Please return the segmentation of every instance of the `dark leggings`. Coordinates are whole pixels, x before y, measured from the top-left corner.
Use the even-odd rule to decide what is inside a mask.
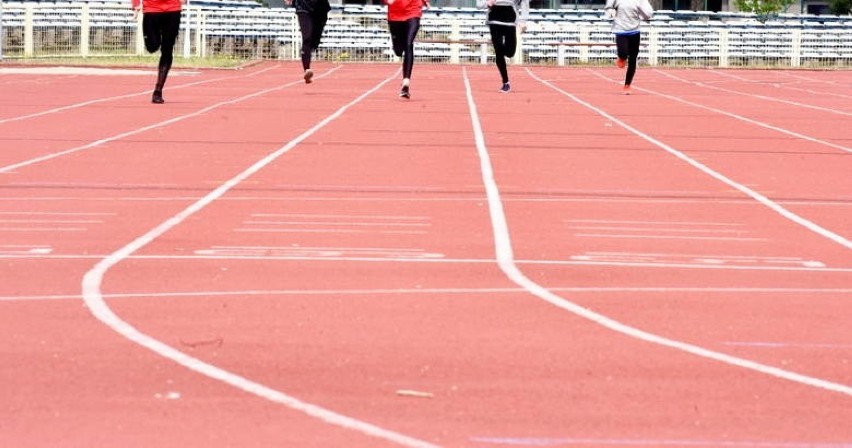
[[[173,60],[173,50],[179,31],[181,16],[181,11],[174,12],[148,13],[143,14],[143,28],[144,40],[146,48],[149,53],[153,53],[160,50],[161,54],[159,62],[159,69],[167,72],[171,68]]]
[[[414,41],[420,25],[420,18],[416,17],[403,21],[388,21],[392,42],[393,50],[397,57],[403,57],[403,78],[410,78],[412,73],[414,58]]]
[[[625,85],[631,85],[637,66],[637,61],[639,53],[641,37],[640,33],[634,33],[636,34],[624,35],[616,35],[617,54],[620,59],[627,59],[627,68],[625,80]]]
[[[500,73],[503,83],[509,83],[506,59],[515,56],[517,45],[516,26],[494,25],[489,25],[492,42],[494,47],[496,64]]]
[[[300,11],[297,13],[302,39],[300,54],[304,71],[311,67],[311,55],[313,51],[316,51],[320,44],[322,34],[328,18],[328,12],[324,10],[319,11],[309,12]]]

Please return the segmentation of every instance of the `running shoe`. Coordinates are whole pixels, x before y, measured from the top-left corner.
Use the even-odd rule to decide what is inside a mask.
[[[508,83],[503,83],[503,84],[499,91],[503,93],[508,93],[511,91],[511,87],[509,83],[507,82]]]
[[[310,69],[306,69],[304,73],[304,80],[306,84],[308,84],[312,83],[313,73],[314,72]]]
[[[631,86],[629,85],[624,85],[623,88],[623,94],[627,95],[631,95]]]
[[[163,104],[164,100],[162,96],[162,92],[158,91],[154,91],[152,97],[152,103],[157,104]]]
[[[625,66],[625,59],[619,57],[619,58],[616,59],[615,64],[617,67],[623,69]]]
[[[399,96],[402,98],[406,98],[406,99],[410,98],[410,94],[409,87],[408,85],[403,85],[405,86],[402,86]]]

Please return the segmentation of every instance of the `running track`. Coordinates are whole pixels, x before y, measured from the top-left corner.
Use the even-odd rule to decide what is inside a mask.
[[[633,96],[620,96],[620,70],[605,68],[510,67],[514,92],[501,95],[496,68],[416,65],[410,102],[397,99],[397,65],[319,65],[314,85],[299,84],[297,65],[266,63],[235,71],[203,71],[170,78],[164,107],[148,103],[152,76],[19,75],[0,72],[0,341],[0,447],[252,447],[505,446],[852,447],[852,88],[852,72],[680,70],[639,69]]]

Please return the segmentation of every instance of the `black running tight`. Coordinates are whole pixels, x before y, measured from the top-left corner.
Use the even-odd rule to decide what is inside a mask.
[[[631,85],[634,77],[637,66],[637,61],[640,49],[641,36],[639,32],[635,34],[625,35],[616,35],[617,54],[619,59],[627,59],[627,68],[624,85]]]
[[[410,79],[412,73],[414,60],[414,41],[420,25],[420,18],[416,17],[403,21],[388,21],[389,27],[392,40],[393,50],[397,57],[403,57],[403,78]]]
[[[181,11],[174,12],[146,13],[143,16],[143,29],[144,41],[146,48],[149,53],[153,53],[159,50],[161,54],[159,62],[159,70],[168,72],[172,65],[173,59],[173,52],[176,40],[179,32],[181,17]]]
[[[327,22],[328,14],[327,10],[317,10],[312,12],[302,11],[298,11],[297,13],[302,39],[300,54],[304,71],[311,67],[311,56],[313,51],[316,51],[320,44],[322,34]]]
[[[494,47],[496,64],[504,84],[509,82],[506,59],[515,56],[517,45],[516,26],[496,25],[489,25],[492,42]]]

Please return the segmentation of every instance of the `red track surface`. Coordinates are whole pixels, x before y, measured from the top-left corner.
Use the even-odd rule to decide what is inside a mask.
[[[0,256],[0,341],[0,446],[16,447],[481,446],[646,446],[839,447],[852,445],[852,149],[850,72],[677,70],[639,69],[633,96],[621,96],[617,69],[510,67],[514,92],[497,94],[499,77],[492,66],[416,65],[410,102],[398,100],[396,65],[319,66],[315,84],[299,84],[297,65],[268,63],[239,71],[212,71],[170,79],[163,107],[148,104],[150,76],[0,75]],[[569,311],[572,303],[618,322],[619,332]],[[189,356],[175,363],[159,342]],[[406,396],[404,390],[428,393],[431,397]],[[309,416],[302,404],[322,407]]]

